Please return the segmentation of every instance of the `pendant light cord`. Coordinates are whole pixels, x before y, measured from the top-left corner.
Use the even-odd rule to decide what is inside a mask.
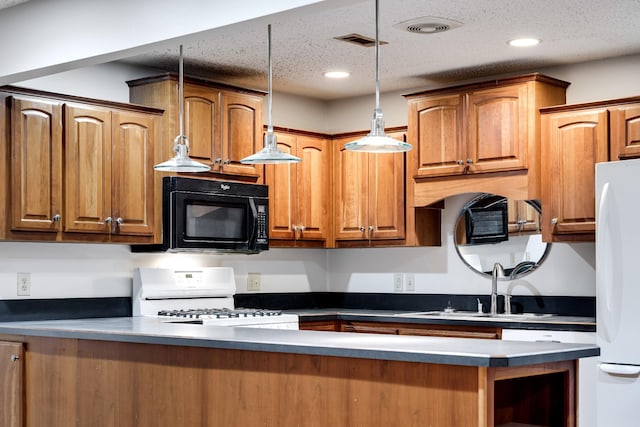
[[[268,24],[268,108],[267,131],[269,133],[273,133],[272,118],[272,62],[271,55],[272,57],[271,46],[271,24]]]
[[[184,133],[184,110],[183,87],[183,45],[180,45],[179,52],[179,134],[180,142],[183,143],[186,139]]]
[[[379,70],[379,44],[380,46],[379,37],[379,0],[375,0],[375,18],[376,22],[375,29],[375,49],[376,71],[375,75],[376,83],[376,91],[375,108],[376,112],[380,111],[380,93]]]

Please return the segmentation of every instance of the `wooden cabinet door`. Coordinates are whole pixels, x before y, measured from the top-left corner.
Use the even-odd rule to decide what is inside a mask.
[[[111,114],[109,110],[92,107],[66,104],[65,109],[65,173],[66,183],[65,188],[66,200],[65,204],[64,231],[69,232],[78,232],[109,233],[111,229],[111,144]]]
[[[526,84],[521,84],[481,90],[468,94],[467,127],[467,156],[464,160],[469,172],[482,172],[523,169],[527,167],[527,90]]]
[[[640,104],[636,104],[625,106],[617,107],[610,109],[610,133],[611,137],[610,156],[611,160],[615,160],[640,157]]]
[[[417,164],[413,165],[418,176],[454,175],[462,173],[464,169],[463,160],[466,160],[465,136],[463,130],[463,95],[452,95],[419,100],[410,102],[408,124],[411,134],[409,138],[414,147]]]
[[[262,177],[262,165],[241,164],[240,160],[253,154],[263,148],[262,136],[263,132],[262,109],[262,98],[253,95],[227,92],[222,93],[222,131],[221,144],[222,162],[220,170],[222,173]]]
[[[543,241],[553,241],[555,236],[581,234],[590,236],[587,240],[593,239],[595,231],[595,163],[608,161],[608,112],[604,109],[573,112],[563,112],[543,115],[542,120],[544,142],[542,155],[543,163],[543,190],[542,197],[543,219]]]
[[[220,142],[220,92],[212,88],[206,88],[185,84],[183,91],[184,101],[184,130],[189,142],[190,147],[189,154],[193,159],[212,166],[218,158],[221,163],[222,155],[216,147]],[[179,134],[179,116],[173,126],[175,133],[172,138]],[[176,153],[170,152],[167,158],[171,158]]]
[[[369,226],[374,226],[370,234],[372,239],[401,239],[405,237],[404,159],[404,153],[381,153],[379,154],[369,154],[369,182],[368,186],[369,200],[368,208],[369,212]]]
[[[333,182],[335,194],[335,210],[334,214],[335,228],[335,238],[349,240],[365,239],[368,237],[369,217],[368,209],[369,199],[368,187],[369,183],[369,153],[345,151],[344,145],[355,138],[342,138],[334,141],[334,178]]]
[[[270,239],[278,239],[291,240],[295,239],[296,235],[293,228],[296,224],[297,195],[296,186],[296,165],[292,164],[271,164],[265,166],[265,184],[268,185],[269,193],[269,235]],[[296,148],[296,136],[282,133],[276,133],[278,148],[284,152],[291,154],[295,154]]]
[[[329,181],[330,177],[328,144],[326,139],[309,136],[300,136],[279,132],[276,134],[278,142],[278,148],[284,152],[300,157],[301,162],[296,164],[266,165],[265,170],[265,182],[269,187],[269,235],[270,239],[299,240],[326,240],[328,236],[329,210]]]
[[[295,181],[296,185],[296,196],[295,203],[297,214],[298,238],[306,240],[327,240],[329,233],[329,219],[330,211],[329,188],[331,175],[329,167],[329,156],[328,143],[326,139],[307,136],[297,136],[297,150],[296,155],[301,158],[301,162],[295,165],[296,173]]]
[[[111,215],[114,220],[113,231],[118,234],[133,235],[153,235],[154,229],[153,140],[154,130],[153,117],[145,114],[121,111],[113,111],[112,116],[112,190]]]
[[[61,103],[18,97],[12,97],[11,104],[11,230],[31,230],[59,232],[61,227],[60,218],[62,214],[62,109]]]
[[[24,426],[24,398],[25,394],[24,385],[24,347],[22,343],[0,341],[0,425],[4,427],[20,427]]]

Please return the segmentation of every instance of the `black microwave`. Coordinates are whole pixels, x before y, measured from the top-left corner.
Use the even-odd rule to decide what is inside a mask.
[[[163,203],[163,242],[160,249],[164,251],[208,251],[238,253],[258,253],[269,248],[268,188],[266,185],[219,181],[172,176],[163,178],[163,189],[162,193]],[[145,250],[140,247],[135,247],[135,251]]]

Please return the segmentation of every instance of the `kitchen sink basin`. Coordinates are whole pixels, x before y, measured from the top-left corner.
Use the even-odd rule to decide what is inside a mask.
[[[403,313],[397,315],[403,317],[447,317],[451,318],[470,317],[490,317],[490,313],[484,313],[473,311],[444,310],[438,311],[427,311],[423,312]]]
[[[436,318],[467,319],[479,318],[489,320],[531,320],[547,318],[552,316],[552,314],[536,313],[514,313],[510,314],[502,313],[492,315],[489,313],[485,313],[473,311],[445,310],[437,310],[435,311],[414,312],[397,314],[398,317]]]

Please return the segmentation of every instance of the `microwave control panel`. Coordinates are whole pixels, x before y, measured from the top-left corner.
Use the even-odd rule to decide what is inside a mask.
[[[265,205],[257,205],[257,237],[256,242],[262,244],[268,244],[267,206]]]

